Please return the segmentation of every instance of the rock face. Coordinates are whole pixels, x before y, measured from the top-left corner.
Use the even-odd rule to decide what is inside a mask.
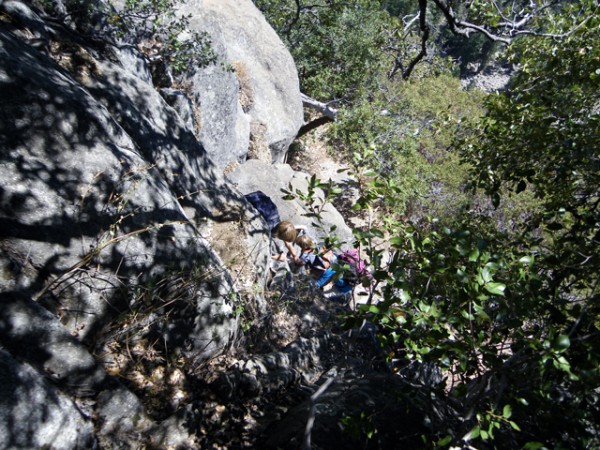
[[[3,356],[2,376],[16,391],[25,390],[41,402],[52,397],[46,412],[53,419],[38,427],[40,435],[30,436],[28,442],[13,439],[12,434],[21,434],[16,426],[0,440],[0,448],[14,447],[85,448],[92,429],[91,416],[102,417],[98,439],[122,439],[120,434],[141,433],[157,424],[123,417],[123,409],[112,405],[121,396],[129,406],[140,401],[101,367],[92,354],[99,335],[106,332],[117,317],[134,328],[125,332],[136,342],[159,338],[164,352],[199,364],[233,346],[238,336],[242,292],[264,283],[269,258],[268,231],[263,220],[249,213],[246,199],[226,181],[186,122],[151,85],[143,58],[135,49],[107,47],[81,39],[57,25],[47,26],[34,10],[19,2],[6,2],[12,21],[0,21],[0,292],[0,344],[30,368],[24,369]],[[57,386],[75,396],[101,396],[106,399],[85,417],[54,391]],[[11,423],[39,406],[35,401],[28,408],[7,397],[5,423]],[[252,310],[263,311],[266,303],[259,294],[244,299]],[[144,417],[141,403],[131,415]],[[36,25],[36,33],[29,32],[28,22]],[[81,437],[70,435],[81,428]],[[61,422],[69,426],[61,434]],[[114,367],[119,361],[107,357]]]
[[[277,202],[282,218],[312,227],[302,203],[282,201],[280,189],[289,183],[305,191],[308,177],[280,163],[302,122],[302,110],[297,77],[291,56],[250,1],[208,0],[185,3],[180,12],[192,12],[191,23],[200,31],[208,30],[224,62],[199,70],[185,82],[190,90],[156,89],[146,60],[136,47],[115,45],[77,33],[36,12],[31,2],[0,1],[0,391],[0,449],[11,448],[208,448],[199,443],[203,420],[210,416],[200,398],[206,386],[196,373],[239,344],[242,327],[264,327],[273,313],[264,291],[271,261],[269,229],[242,195],[260,188]],[[273,392],[299,380],[302,371],[317,379],[325,364],[316,364],[316,355],[330,355],[328,332],[311,336],[314,320],[304,319],[307,336],[283,351],[252,359],[255,367],[267,367],[273,373],[239,378],[257,386],[265,379],[271,382],[263,392]],[[324,214],[328,226],[336,225],[340,237],[348,242],[352,235],[335,209],[329,207]],[[258,159],[247,161],[226,179],[223,168],[245,161],[248,154]]]
[[[2,98],[6,99],[0,125],[3,147],[1,167],[4,247],[6,256],[4,289],[27,290],[35,299],[61,292],[61,299],[56,308],[81,311],[76,317],[64,316],[66,323],[84,338],[102,323],[111,307],[118,311],[122,285],[135,285],[198,269],[209,273],[223,264],[200,235],[183,207],[206,219],[239,220],[243,205],[240,195],[227,187],[194,137],[151,86],[128,74],[116,65],[90,57],[88,70],[94,71],[93,76],[81,75],[83,84],[78,83],[50,59],[23,45],[7,33],[2,33]],[[221,272],[216,283],[208,276],[201,282],[221,286],[202,290],[211,294],[191,295],[189,299],[199,309],[230,316],[232,309],[224,299],[233,286]],[[205,323],[194,325],[191,338],[206,357],[218,350],[214,335],[227,342],[235,332],[237,321],[234,317],[213,327]],[[15,268],[14,262],[30,268],[35,277]],[[82,289],[89,279],[93,289]],[[122,83],[118,93],[113,89],[117,82]]]
[[[40,377],[39,373],[26,364],[20,363],[5,352],[0,350],[0,448],[92,448],[95,441],[91,423],[85,419],[74,403],[51,383]]]
[[[200,111],[202,124],[198,137],[217,166],[222,168],[232,163],[245,161],[250,141],[264,141],[270,153],[270,161],[279,163],[284,162],[287,150],[303,123],[303,112],[296,67],[290,54],[276,34],[250,0],[189,0],[178,9],[182,15],[191,14],[190,25],[195,31],[206,31],[211,37],[213,47],[229,65],[223,66],[212,66],[198,71],[191,81],[194,97]]]

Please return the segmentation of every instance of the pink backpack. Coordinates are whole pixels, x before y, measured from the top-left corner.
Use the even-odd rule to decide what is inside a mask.
[[[351,248],[341,253],[337,258],[340,264],[347,264],[350,266],[350,270],[344,275],[344,279],[353,284],[359,284],[365,276],[372,280],[372,275],[368,270],[365,261],[360,258],[358,250],[355,248]]]

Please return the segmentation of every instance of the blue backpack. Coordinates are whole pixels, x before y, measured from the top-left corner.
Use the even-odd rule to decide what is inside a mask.
[[[249,194],[245,195],[246,199],[252,204],[263,217],[267,223],[270,231],[281,221],[280,218],[277,207],[270,197],[269,197],[261,191],[256,191]]]

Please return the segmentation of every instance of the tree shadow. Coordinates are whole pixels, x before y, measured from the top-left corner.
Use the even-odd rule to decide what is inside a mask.
[[[176,349],[189,358],[205,359],[228,346],[238,325],[231,304],[232,280],[217,256],[200,237],[196,228],[189,221],[182,207],[192,208],[198,217],[219,221],[238,220],[245,205],[244,198],[225,183],[200,143],[154,89],[115,64],[106,61],[96,48],[87,48],[90,58],[79,63],[90,66],[85,73],[72,73],[58,65],[50,55],[27,44],[0,22],[0,257],[4,273],[0,283],[1,294],[22,305],[30,305],[32,297],[67,323],[85,319],[92,323],[77,335],[77,341],[92,347],[95,339],[123,314],[144,310],[146,298],[134,295],[137,288],[149,288],[155,280],[172,280],[180,286],[157,294],[166,305],[155,305],[157,320],[143,331],[150,338],[160,335],[169,351]],[[50,359],[43,336],[32,331],[19,340],[10,340],[16,330],[3,325],[0,335],[7,348],[35,366],[44,368]],[[96,303],[107,303],[103,308],[91,309],[92,297]],[[64,375],[73,382],[86,373]],[[71,39],[57,29],[57,39]],[[220,327],[225,331],[220,334],[209,331]],[[100,387],[93,385],[88,388],[94,392]],[[80,40],[69,45],[82,46]]]

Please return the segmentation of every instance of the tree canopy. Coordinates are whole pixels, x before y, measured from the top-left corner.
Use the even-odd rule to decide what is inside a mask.
[[[346,319],[349,327],[369,320],[379,325],[378,337],[395,371],[417,366],[432,366],[444,373],[444,381],[432,387],[432,395],[450,395],[456,407],[456,420],[432,425],[432,435],[424,437],[426,448],[472,444],[479,448],[592,448],[600,445],[598,383],[600,376],[599,308],[600,172],[600,10],[596,1],[568,2],[401,1],[363,2],[268,2],[292,5],[285,27],[295,40],[304,37],[289,30],[310,16],[316,32],[305,37],[310,44],[340,51],[331,60],[325,50],[309,56],[311,46],[294,46],[305,87],[314,95],[344,98],[348,105],[332,129],[332,142],[347,151],[349,165],[354,167],[364,193],[355,208],[386,208],[379,226],[355,231],[357,240],[370,257],[380,303],[367,303]],[[508,87],[485,98],[462,90],[452,79],[456,66],[443,58],[456,55],[456,39],[483,36],[477,45],[487,42],[505,45],[502,63],[514,70]],[[340,40],[342,16],[365,20],[361,43],[386,42],[376,53],[330,45],[330,39]],[[329,92],[318,83],[334,79],[301,69],[314,56],[310,68],[340,68],[339,57],[356,63],[341,70]],[[425,202],[439,184],[451,189],[437,201],[455,207],[433,208]],[[329,28],[319,27],[325,10],[335,14]],[[367,11],[377,12],[373,21],[367,19]],[[379,58],[372,65],[366,61],[371,57]]]

